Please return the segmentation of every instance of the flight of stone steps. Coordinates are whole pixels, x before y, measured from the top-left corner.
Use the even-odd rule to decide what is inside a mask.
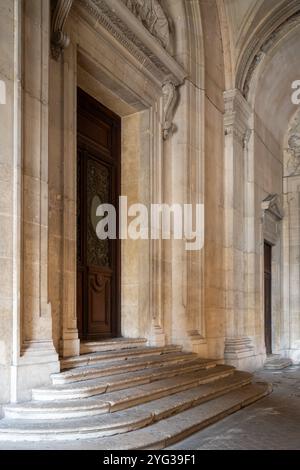
[[[128,340],[121,339],[96,343],[82,343],[80,356],[61,360],[61,373],[52,375],[52,384],[32,390],[32,401],[23,403],[6,405],[4,409],[4,418],[0,420],[0,449],[54,449],[157,449],[166,447],[237,410],[257,400],[270,392],[269,384],[262,383],[252,384],[252,377],[249,373],[237,371],[231,366],[219,365],[213,360],[202,359],[193,353],[183,352],[179,346],[153,347],[146,346],[146,340]]]

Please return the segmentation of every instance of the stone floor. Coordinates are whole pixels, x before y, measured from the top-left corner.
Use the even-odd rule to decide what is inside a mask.
[[[265,398],[211,426],[201,431],[173,446],[172,449],[185,450],[251,450],[255,449],[264,450],[300,450],[300,366],[292,366],[280,371],[260,371],[255,374],[255,379],[273,383],[273,393]]]

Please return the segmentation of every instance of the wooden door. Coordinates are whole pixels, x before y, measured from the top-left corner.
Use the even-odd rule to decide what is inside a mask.
[[[271,355],[272,351],[272,246],[266,242],[264,244],[264,307],[265,329],[265,337],[266,353]]]
[[[117,240],[100,240],[96,233],[96,226],[100,219],[96,215],[98,204],[109,203],[115,206],[118,224],[118,199],[120,192],[120,118],[78,88],[77,111],[77,208],[77,314],[79,334],[80,338],[89,340],[114,337],[120,334],[120,246]]]

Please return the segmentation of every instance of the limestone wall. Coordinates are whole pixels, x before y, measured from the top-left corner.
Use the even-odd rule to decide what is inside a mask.
[[[15,33],[15,0],[9,0],[0,4],[0,80],[5,84],[1,88],[6,90],[5,98],[0,105],[0,385],[0,403],[8,401],[10,393],[10,365],[12,357],[12,340],[13,312],[14,297],[13,284],[14,264],[13,260],[14,248],[14,205],[14,163],[19,146],[16,123],[14,119],[14,111],[18,106],[16,94],[17,80],[14,62],[17,37]]]

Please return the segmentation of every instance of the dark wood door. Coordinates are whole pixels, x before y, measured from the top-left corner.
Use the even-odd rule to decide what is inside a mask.
[[[272,351],[272,246],[265,242],[264,245],[264,306],[265,328],[265,337],[266,353],[271,355]]]
[[[118,241],[109,239],[101,240],[97,237],[96,229],[98,222],[102,219],[96,216],[97,207],[101,204],[108,203],[115,205],[118,223],[118,197],[120,193],[120,118],[78,88],[77,105],[77,153],[78,157],[77,166],[77,308],[78,327],[80,338],[89,340],[114,337],[119,335],[120,325],[120,249]]]

